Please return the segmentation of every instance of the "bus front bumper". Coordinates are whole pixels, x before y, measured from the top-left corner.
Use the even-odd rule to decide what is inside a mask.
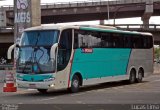
[[[18,88],[22,88],[35,89],[45,89],[54,88],[55,85],[54,85],[53,81],[41,82],[32,82],[22,81],[16,80],[16,83]]]

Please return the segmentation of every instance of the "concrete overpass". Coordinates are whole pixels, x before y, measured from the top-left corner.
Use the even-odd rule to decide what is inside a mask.
[[[124,0],[106,1],[100,0],[102,1],[93,1],[93,0],[90,2],[79,2],[65,3],[45,4],[41,5],[41,22],[42,24],[51,23],[73,22],[78,21],[100,20],[103,20],[108,19],[107,14],[109,10],[109,17],[110,19],[125,18],[138,17],[142,17],[142,19],[144,22],[145,23],[149,23],[149,20],[150,16],[160,16],[160,1],[158,0]],[[13,25],[14,23],[14,16],[13,7],[2,7],[4,8],[0,10],[3,10],[5,18],[6,18],[6,25]]]

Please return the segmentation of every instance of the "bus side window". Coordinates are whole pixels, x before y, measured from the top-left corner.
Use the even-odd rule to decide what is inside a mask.
[[[134,39],[135,41],[134,37],[136,37],[131,35],[127,34],[125,35],[124,36],[124,47],[127,48],[132,48],[136,47],[135,43]]]
[[[152,36],[143,36],[144,44],[144,48],[152,48],[153,47],[153,43]]]
[[[75,50],[77,48],[87,48],[88,46],[88,42],[87,33],[85,31],[81,30],[75,30],[74,37],[74,46]]]
[[[111,36],[110,35],[112,34],[108,33],[104,33],[102,32],[100,33],[101,35],[101,47],[104,48],[108,48],[112,47]]]

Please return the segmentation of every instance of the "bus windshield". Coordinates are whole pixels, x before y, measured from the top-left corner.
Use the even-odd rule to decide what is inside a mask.
[[[22,35],[22,39],[20,43],[20,46],[41,46],[39,45],[43,46],[41,45],[46,46],[51,46],[55,43],[57,42],[58,38],[59,31],[57,30],[45,30],[41,31],[32,31],[24,32]]]
[[[17,72],[22,73],[44,73],[51,72],[55,71],[55,64],[54,66],[55,61],[52,61],[50,55],[51,46],[55,43],[59,42],[58,41],[59,31],[57,30],[46,30],[44,31],[33,31],[25,32],[22,34],[22,38],[20,43],[19,52],[18,50],[17,67]]]

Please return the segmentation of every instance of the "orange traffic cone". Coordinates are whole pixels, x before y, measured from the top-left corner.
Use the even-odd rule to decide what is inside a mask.
[[[6,81],[3,88],[3,92],[16,92],[17,91],[17,87],[15,85],[13,73],[9,72],[7,72],[6,75]]]

